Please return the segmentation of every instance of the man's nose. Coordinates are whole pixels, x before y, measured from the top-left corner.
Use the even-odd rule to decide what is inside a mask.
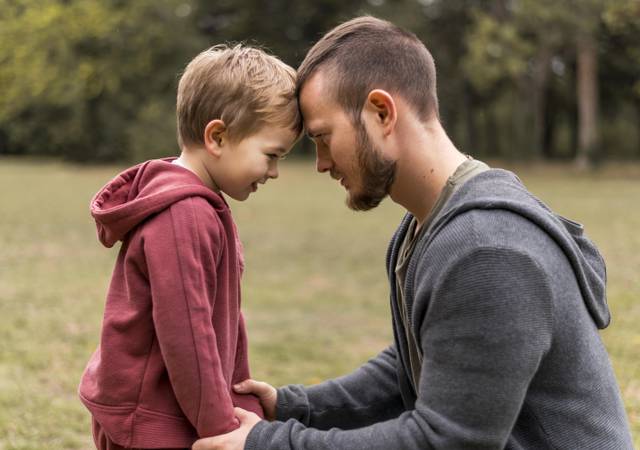
[[[318,172],[322,173],[326,172],[331,169],[332,165],[332,161],[325,152],[320,151],[316,151],[316,168]]]

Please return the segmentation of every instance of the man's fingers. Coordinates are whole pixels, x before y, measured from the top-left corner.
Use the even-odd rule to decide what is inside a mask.
[[[254,380],[248,379],[244,381],[234,385],[233,387],[236,392],[239,393],[250,393],[251,391],[251,387],[254,382]]]
[[[248,426],[251,428],[258,422],[262,419],[253,412],[245,410],[235,406],[234,411],[235,417],[239,420],[241,427]]]
[[[192,447],[192,450],[210,450],[215,449],[214,444],[215,446],[215,437],[210,437],[208,438],[201,439],[197,441],[196,441]]]
[[[234,386],[234,390],[238,393],[247,394],[251,393],[256,395],[260,397],[261,396],[266,395],[270,393],[270,387],[267,383],[258,381],[252,379],[248,379],[244,381],[235,385]]]
[[[242,423],[244,418],[245,420],[246,418],[249,413],[249,411],[247,411],[242,408],[238,407],[234,407],[234,413],[236,418]]]

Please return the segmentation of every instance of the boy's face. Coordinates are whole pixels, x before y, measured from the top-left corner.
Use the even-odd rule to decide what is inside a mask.
[[[249,195],[257,190],[259,184],[263,184],[270,178],[278,178],[278,163],[291,149],[296,139],[296,134],[291,129],[273,125],[266,125],[260,131],[237,142],[228,141],[217,164],[215,182],[221,190],[235,200],[242,201],[247,199]]]

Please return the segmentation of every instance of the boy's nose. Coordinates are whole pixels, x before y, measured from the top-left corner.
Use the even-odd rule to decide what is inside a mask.
[[[273,165],[269,170],[267,174],[269,178],[275,179],[278,178],[279,174],[278,170],[277,165]]]

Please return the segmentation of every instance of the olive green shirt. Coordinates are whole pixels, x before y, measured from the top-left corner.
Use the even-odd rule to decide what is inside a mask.
[[[408,324],[406,303],[404,299],[404,287],[406,273],[409,261],[417,243],[430,226],[433,220],[438,214],[455,191],[467,181],[476,175],[490,168],[484,163],[470,157],[466,161],[459,165],[455,172],[449,177],[434,206],[420,228],[416,232],[417,222],[415,216],[412,220],[399,250],[395,271],[396,277],[396,291],[401,317],[409,348],[412,381],[417,393],[418,383],[422,361],[422,353],[418,345],[410,324]]]

